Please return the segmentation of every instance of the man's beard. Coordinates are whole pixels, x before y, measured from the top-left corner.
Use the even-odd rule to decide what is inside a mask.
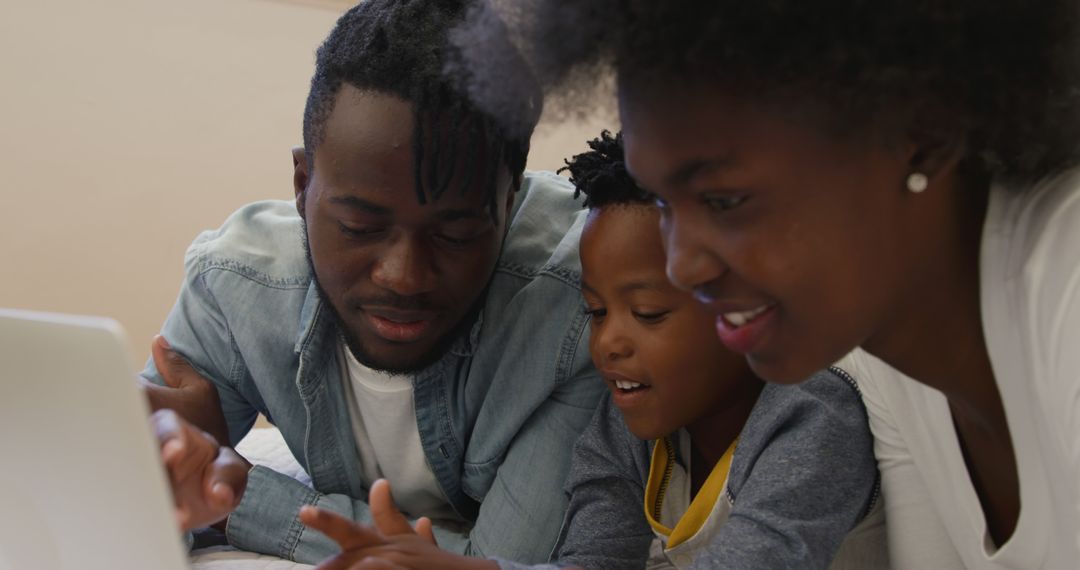
[[[328,310],[346,346],[356,360],[363,365],[373,370],[393,375],[410,375],[427,368],[442,358],[451,348],[458,339],[470,333],[472,328],[478,317],[486,297],[486,288],[454,327],[440,338],[429,350],[408,363],[393,363],[382,361],[363,345],[359,338],[351,332],[343,318],[321,285],[315,270],[307,238],[307,226],[303,222],[303,245],[310,272],[322,305]],[[374,305],[410,310],[427,308],[417,300],[399,296],[389,291],[381,295]]]

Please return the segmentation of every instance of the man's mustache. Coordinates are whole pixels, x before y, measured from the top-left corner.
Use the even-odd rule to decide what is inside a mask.
[[[357,297],[349,299],[349,306],[355,310],[361,310],[365,307],[376,307],[408,311],[439,312],[440,308],[424,296],[402,296],[391,293],[384,293],[376,295]]]

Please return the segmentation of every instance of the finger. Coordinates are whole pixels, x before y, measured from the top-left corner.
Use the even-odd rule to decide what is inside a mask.
[[[349,570],[406,570],[406,567],[404,567],[382,558],[372,557],[368,557],[350,567]]]
[[[167,386],[171,388],[178,388],[182,386],[183,375],[177,373],[177,359],[182,360],[172,348],[166,339],[161,335],[155,335],[152,341],[151,351],[155,366],[159,374],[162,378]]]
[[[433,544],[438,545],[433,532],[433,525],[431,519],[427,517],[420,517],[415,524],[415,530],[416,534]]]
[[[169,387],[174,388],[187,388],[194,384],[207,382],[180,353],[176,352],[162,335],[156,335],[152,345],[152,355],[158,372]]]
[[[343,553],[329,559],[318,565],[314,570],[407,570],[406,567],[401,566],[387,560],[380,558],[348,553]]]
[[[150,418],[151,424],[159,443],[162,460],[171,476],[175,476],[177,467],[183,462],[185,457],[189,452],[188,432],[184,429],[183,422],[175,412],[167,408],[153,413]]]
[[[389,482],[384,479],[379,479],[372,485],[369,495],[369,503],[376,528],[383,536],[392,536],[400,534],[414,534],[415,532],[407,519],[398,509],[393,501]]]
[[[151,426],[160,445],[164,445],[168,440],[174,438],[180,430],[180,424],[178,415],[173,410],[167,409],[163,409],[154,412],[150,416],[150,420]]]
[[[191,530],[192,513],[190,508],[185,505],[178,505],[176,511],[176,517],[177,523],[180,529],[185,532]]]
[[[234,510],[239,503],[245,490],[250,466],[240,455],[230,448],[219,448],[218,456],[208,468],[204,482],[204,493],[209,503],[217,508],[224,515]]]
[[[330,511],[310,506],[304,506],[300,511],[300,520],[307,526],[324,534],[340,546],[343,551],[356,550],[386,543],[384,539],[375,529],[357,523]]]
[[[167,387],[160,386],[152,382],[141,376],[136,376],[137,383],[147,399],[152,413],[168,407],[170,403],[169,396],[172,389]]]
[[[198,474],[202,473],[218,454],[218,444],[212,437],[191,425],[169,409],[154,413],[154,425],[161,443],[162,460],[174,484],[179,484]]]

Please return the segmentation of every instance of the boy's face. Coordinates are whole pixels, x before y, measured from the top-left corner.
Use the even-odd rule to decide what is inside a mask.
[[[665,273],[665,257],[658,228],[659,212],[649,205],[616,205],[592,210],[581,238],[580,250],[583,272],[583,293],[591,315],[591,355],[632,432],[641,439],[656,439],[723,410],[726,402],[738,401],[748,387],[759,383],[742,357],[724,348],[716,337],[713,316],[693,299],[692,295],[673,287]]]

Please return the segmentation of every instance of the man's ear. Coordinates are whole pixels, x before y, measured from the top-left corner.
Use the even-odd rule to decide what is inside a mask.
[[[294,192],[297,210],[301,218],[305,218],[305,204],[306,192],[309,181],[309,170],[305,151],[304,147],[292,147],[292,153],[293,167],[294,171],[293,178]]]
[[[518,174],[513,176],[509,190],[506,197],[506,202],[504,206],[504,220],[506,220],[506,227],[509,228],[509,223],[512,210],[517,194],[521,187],[523,180],[523,173]]]

